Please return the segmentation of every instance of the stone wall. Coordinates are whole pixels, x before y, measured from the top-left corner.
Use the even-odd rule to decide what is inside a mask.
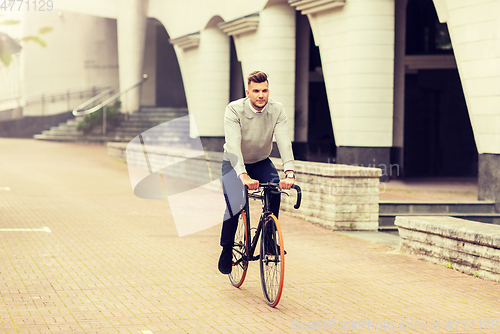
[[[74,117],[71,112],[66,112],[61,114],[46,116],[31,116],[19,118],[11,120],[6,120],[0,121],[0,137],[21,138],[32,138],[36,134],[40,134],[45,130],[49,130],[52,126],[56,126],[60,123],[66,122],[67,120],[74,119]]]
[[[297,210],[292,207],[296,202],[296,190],[289,191],[290,196],[282,195],[282,201],[281,210],[288,215],[335,230],[378,230],[378,223],[379,179],[382,173],[380,169],[352,166],[300,161],[295,161],[297,184],[302,188],[302,206]],[[169,170],[176,175],[182,175],[184,179],[201,185],[208,171],[212,180],[221,179],[222,152],[207,152],[206,156],[194,153],[186,149],[173,150],[160,146],[148,146],[147,152],[153,171],[156,171],[154,167],[164,163],[173,164],[186,160],[189,156],[189,168],[184,164],[178,164]],[[127,161],[125,150],[127,143],[108,143],[108,154],[116,159]],[[281,160],[272,158],[273,162],[282,176],[283,174]],[[143,153],[141,146],[137,145],[135,150],[140,160]]]
[[[282,210],[289,215],[335,230],[378,230],[379,196],[379,179],[382,174],[380,169],[334,164],[300,161],[295,161],[295,168],[297,175],[296,183],[301,187],[303,195],[301,207],[298,211],[293,208],[296,200],[295,191],[290,191],[290,197],[282,196]],[[282,172],[281,159],[272,159],[278,169]]]
[[[402,217],[396,217],[395,223],[398,227],[401,240],[400,246],[401,250],[421,257],[431,262],[447,266],[468,274],[483,278],[500,282],[500,226],[476,222],[450,217],[434,217],[424,216]]]

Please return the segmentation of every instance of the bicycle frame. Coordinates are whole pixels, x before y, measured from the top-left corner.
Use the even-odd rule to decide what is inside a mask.
[[[261,254],[254,256],[255,249],[257,248],[257,244],[264,224],[265,218],[273,212],[270,209],[270,195],[272,191],[278,190],[280,194],[283,193],[288,194],[278,188],[276,189],[271,188],[268,186],[278,186],[278,184],[272,183],[263,183],[262,196],[254,193],[249,195],[247,186],[245,186],[245,190],[246,202],[244,211],[248,213],[247,216],[248,225],[251,226],[250,223],[251,223],[249,209],[249,197],[257,199],[263,200],[263,210],[261,214],[257,228],[250,245],[249,253],[246,260],[251,261],[259,260]],[[300,205],[301,199],[301,192],[300,187],[296,186],[292,186],[292,188],[297,190],[298,197],[297,202],[295,206],[296,210]],[[247,237],[251,237],[250,235]]]

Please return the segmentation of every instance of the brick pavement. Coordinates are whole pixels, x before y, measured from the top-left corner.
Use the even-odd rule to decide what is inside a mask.
[[[477,333],[480,318],[482,328],[486,329],[485,319],[500,319],[500,285],[465,275],[448,268],[424,262],[383,245],[342,235],[284,215],[280,216],[287,250],[284,294],[277,308],[272,310],[264,302],[260,287],[258,262],[251,263],[249,273],[241,289],[232,288],[227,277],[217,271],[220,226],[178,239],[167,202],[162,200],[141,200],[132,194],[126,165],[107,157],[105,146],[39,142],[31,140],[0,139],[0,229],[49,227],[52,232],[0,230],[0,333],[259,333],[304,332],[308,329],[330,328],[332,319],[343,324],[352,321],[356,329],[349,331],[337,329],[332,332],[372,333],[398,333],[421,322],[420,327],[405,333]],[[457,318],[475,320],[475,330],[468,324],[464,332],[463,323],[454,330],[446,329],[447,320]],[[371,321],[371,330],[361,324],[365,319]]]

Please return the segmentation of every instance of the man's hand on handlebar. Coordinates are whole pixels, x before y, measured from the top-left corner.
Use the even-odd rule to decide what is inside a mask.
[[[280,180],[279,185],[281,189],[285,190],[289,190],[295,182],[295,178],[286,178],[282,180]]]
[[[248,174],[244,173],[243,173],[239,175],[240,180],[243,182],[243,185],[247,185],[249,191],[250,190],[257,190],[259,186],[259,181],[254,179],[250,178]]]

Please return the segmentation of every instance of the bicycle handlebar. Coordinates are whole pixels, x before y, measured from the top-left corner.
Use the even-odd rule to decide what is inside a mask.
[[[302,197],[301,193],[301,189],[298,185],[294,184],[293,184],[291,188],[296,190],[297,194],[297,200],[295,205],[294,206],[295,210],[299,208],[301,204],[301,197]],[[277,183],[260,183],[258,188],[271,187],[279,188],[279,184]],[[249,186],[245,185],[245,201],[248,202],[248,195],[249,197],[248,191],[248,187]],[[252,196],[250,197],[254,197],[256,196]],[[261,197],[257,197],[255,198],[259,198]]]
[[[297,192],[297,200],[295,205],[294,206],[295,209],[298,209],[300,207],[301,201],[301,189],[298,185],[294,184],[293,184],[291,188],[295,189]]]

